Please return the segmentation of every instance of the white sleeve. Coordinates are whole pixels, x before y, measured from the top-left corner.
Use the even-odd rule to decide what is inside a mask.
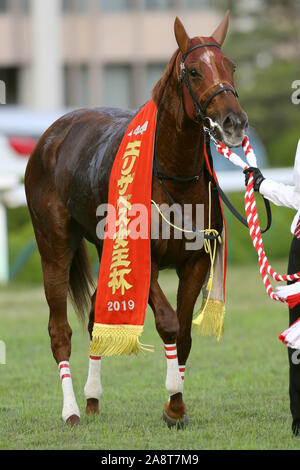
[[[300,193],[299,189],[294,186],[287,185],[280,183],[274,181],[269,179],[264,179],[260,186],[259,192],[266,198],[278,206],[283,206],[294,209],[299,210],[300,208]]]

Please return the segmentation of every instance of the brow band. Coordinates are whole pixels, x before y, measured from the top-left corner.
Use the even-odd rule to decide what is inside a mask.
[[[211,46],[216,47],[220,49],[221,49],[221,46],[217,44],[213,43],[202,43],[194,46],[190,49],[184,54],[182,54],[182,61],[185,61],[186,57],[192,52],[197,49],[201,47],[207,47]]]

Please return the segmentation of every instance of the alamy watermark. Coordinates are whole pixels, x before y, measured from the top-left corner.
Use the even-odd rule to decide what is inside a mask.
[[[0,340],[0,365],[2,365],[6,364],[6,346],[4,342]]]
[[[4,81],[0,80],[0,106],[2,103],[2,105],[6,104],[6,86]]]
[[[296,90],[292,93],[291,98],[292,103],[296,105],[300,104],[300,80],[296,80],[292,83],[291,87]]]
[[[102,240],[109,238],[130,239],[134,240],[141,239],[148,239],[149,233],[152,240],[164,239],[163,240],[175,239],[180,240],[185,239],[185,246],[186,250],[198,250],[202,249],[204,242],[204,204],[185,204],[182,206],[179,204],[162,204],[158,205],[151,203],[151,215],[149,216],[147,207],[143,204],[135,203],[131,204],[129,199],[125,197],[121,197],[118,201],[117,209],[112,204],[103,204],[99,205],[96,212],[96,216],[101,218],[97,225],[96,230],[97,237]]]

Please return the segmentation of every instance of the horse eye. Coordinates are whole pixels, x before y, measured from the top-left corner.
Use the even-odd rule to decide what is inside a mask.
[[[190,70],[189,71],[190,75],[194,78],[199,76],[199,75],[196,69],[194,68]]]

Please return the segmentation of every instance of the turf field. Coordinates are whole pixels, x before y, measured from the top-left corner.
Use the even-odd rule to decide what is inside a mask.
[[[193,332],[193,346],[186,372],[184,396],[189,411],[190,425],[185,431],[168,430],[161,419],[163,403],[167,398],[165,387],[165,361],[162,343],[155,330],[152,312],[148,309],[142,342],[155,345],[155,352],[136,357],[104,358],[102,364],[102,381],[101,416],[84,416],[85,401],[83,389],[87,374],[89,340],[72,312],[69,317],[73,332],[71,366],[74,388],[82,416],[82,426],[70,430],[61,419],[62,397],[58,371],[51,353],[47,329],[48,311],[42,288],[25,287],[14,285],[0,289],[0,339],[5,341],[7,349],[7,364],[0,367],[0,449],[160,449],[164,450],[221,449],[300,449],[300,438],[292,437],[288,395],[288,366],[286,349],[276,337],[287,325],[288,313],[285,307],[269,300],[258,276],[256,266],[246,267],[229,267],[227,290],[227,310],[224,336],[219,343],[213,338],[203,338]],[[161,283],[171,302],[175,304],[177,280],[173,272],[163,272],[161,276]],[[274,268],[285,273],[285,266],[277,264]]]

